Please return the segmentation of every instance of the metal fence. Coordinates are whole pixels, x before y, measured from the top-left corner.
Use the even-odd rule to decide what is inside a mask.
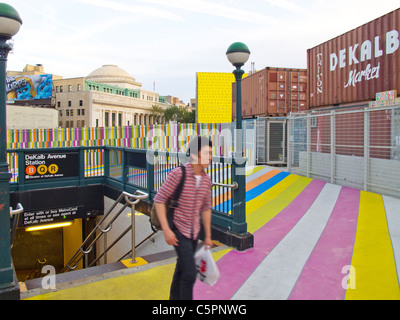
[[[288,168],[289,172],[342,185],[400,198],[400,105],[394,107],[322,111],[306,114],[292,114],[288,119]]]
[[[48,148],[32,149],[20,149],[8,150],[9,169],[12,174],[10,185],[10,191],[22,191],[51,188],[97,184],[106,184],[112,186],[121,191],[126,191],[133,194],[138,190],[142,190],[148,194],[151,202],[165,180],[169,172],[179,165],[187,163],[189,159],[188,155],[184,153],[124,148],[118,147],[103,146],[103,147]],[[233,188],[232,185],[236,182],[241,190],[245,190],[244,169],[246,165],[246,158],[212,157],[212,163],[207,171],[215,185],[212,190],[213,223],[218,226],[237,234],[245,234],[247,230],[246,217],[243,204],[245,200],[245,194]],[[72,153],[77,154],[78,169],[74,176],[63,178],[54,178],[26,180],[26,171],[27,166],[24,160],[28,153],[48,153],[67,154]],[[75,165],[71,163],[67,165]]]

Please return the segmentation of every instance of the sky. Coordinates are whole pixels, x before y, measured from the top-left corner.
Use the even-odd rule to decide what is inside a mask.
[[[307,50],[390,12],[400,7],[399,0],[218,0],[15,0],[7,0],[19,13],[23,21],[20,31],[14,38],[14,48],[8,59],[8,70],[21,71],[27,65],[43,64],[45,72],[66,78],[85,77],[94,70],[106,64],[117,65],[143,84],[143,89],[153,91],[155,83],[155,91],[164,96],[171,95],[177,97],[187,104],[196,94],[196,72],[232,72],[234,68],[226,58],[227,48],[234,42],[244,42],[252,53],[244,68],[248,72],[253,61],[257,71],[268,67],[307,68]]]

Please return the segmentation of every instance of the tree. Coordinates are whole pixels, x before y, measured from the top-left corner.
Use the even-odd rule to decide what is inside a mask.
[[[163,116],[164,118],[164,109],[162,107],[155,105],[153,105],[151,109],[151,113],[150,113],[153,118],[156,119],[156,123],[157,123],[161,122],[158,120],[162,118]]]
[[[175,105],[172,105],[165,110],[164,115],[166,121],[176,121],[182,123],[195,123],[195,114],[196,113],[187,111],[185,107],[179,107]]]
[[[169,106],[166,110],[161,107],[153,104],[150,114],[157,120],[161,118],[164,118],[165,122],[174,121],[176,121],[182,123],[195,123],[195,113],[194,111],[190,112],[186,108],[173,105]],[[159,121],[155,122],[159,123]]]
[[[179,120],[181,116],[181,112],[180,108],[175,105],[171,105],[173,106],[169,106],[164,112],[165,121],[167,122],[172,121],[179,121]]]

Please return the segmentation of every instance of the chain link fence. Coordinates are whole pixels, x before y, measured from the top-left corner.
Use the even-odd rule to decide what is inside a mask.
[[[288,119],[288,170],[292,173],[326,181],[336,184],[400,198],[400,105],[392,107],[321,111],[304,114],[292,114]]]

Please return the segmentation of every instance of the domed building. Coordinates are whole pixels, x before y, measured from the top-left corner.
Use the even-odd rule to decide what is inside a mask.
[[[118,126],[145,125],[163,122],[163,119],[155,118],[151,114],[151,110],[152,106],[160,106],[165,110],[169,105],[164,97],[155,92],[143,89],[142,84],[136,81],[136,79],[127,72],[115,65],[105,65],[93,71],[86,77],[54,80],[53,83],[56,94],[56,108],[59,112],[59,127],[103,127]]]
[[[87,80],[97,82],[128,89],[141,89],[142,84],[137,82],[129,73],[115,65],[103,65],[102,67],[95,70],[89,74],[86,78]]]

